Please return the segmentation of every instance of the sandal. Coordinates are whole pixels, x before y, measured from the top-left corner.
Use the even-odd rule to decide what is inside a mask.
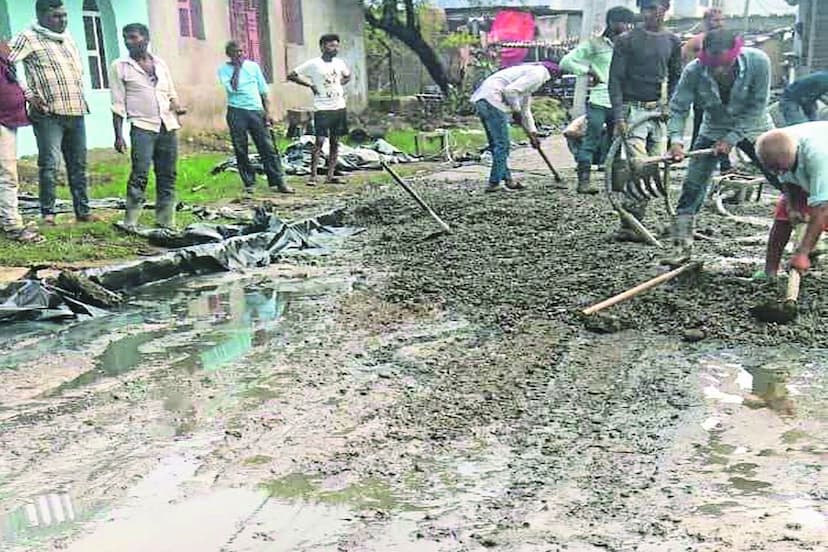
[[[45,242],[45,237],[40,234],[36,231],[28,227],[24,227],[19,229],[3,232],[10,239],[22,243],[33,244]]]

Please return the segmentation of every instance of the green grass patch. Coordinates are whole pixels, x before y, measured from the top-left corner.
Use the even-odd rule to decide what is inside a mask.
[[[104,221],[92,223],[76,223],[73,214],[61,214],[57,216],[57,226],[51,227],[40,224],[39,230],[47,239],[43,244],[22,244],[0,236],[0,266],[62,265],[66,264],[95,265],[134,258],[138,254],[156,251],[144,239],[126,234],[114,227],[112,223],[123,219],[123,211],[96,210],[95,214],[104,217]],[[237,173],[227,172],[211,175],[212,167],[228,158],[229,154],[218,152],[193,152],[180,155],[178,164],[177,199],[187,205],[200,205],[218,207],[240,199],[243,186]],[[337,186],[324,185],[309,187],[304,184],[305,177],[288,177],[287,182],[296,190],[296,194],[288,196],[268,191],[265,178],[259,175],[254,202],[268,199],[274,202],[278,211],[288,218],[300,208],[307,209],[308,204],[319,200],[325,206],[338,203],[360,192],[368,185],[391,184],[391,178],[383,172],[371,171],[347,175],[347,185]],[[89,156],[89,195],[93,198],[124,197],[130,169],[129,158],[109,151],[93,150]],[[36,193],[36,170],[31,159],[21,161],[22,185],[24,190]],[[179,211],[176,216],[176,226],[182,228],[198,220],[190,211]],[[424,168],[424,164],[396,166],[395,170],[404,177]],[[153,210],[144,209],[139,223],[151,228],[155,222]],[[147,202],[154,202],[155,180],[151,174],[147,191]],[[72,197],[67,186],[63,185],[57,188],[57,197],[68,200]]]

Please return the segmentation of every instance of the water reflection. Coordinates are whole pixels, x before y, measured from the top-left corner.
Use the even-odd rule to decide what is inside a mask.
[[[196,331],[218,325],[221,333],[217,338],[218,342],[201,349],[198,354],[201,369],[208,371],[214,370],[242,357],[255,346],[264,344],[268,335],[273,330],[273,323],[284,315],[290,300],[289,294],[272,289],[246,290],[240,287],[231,287],[230,289],[204,293],[189,302],[187,306],[187,319],[194,320],[193,326]]]
[[[752,376],[751,397],[746,401],[750,406],[759,407],[765,406],[785,416],[791,416],[795,414],[794,404],[791,398],[787,384],[790,378],[790,365],[786,363],[768,363],[760,366],[750,367],[746,369]]]
[[[0,543],[7,544],[24,541],[35,537],[43,533],[51,532],[63,524],[74,522],[84,515],[83,511],[76,508],[71,496],[67,493],[48,493],[34,497],[24,505],[4,515],[0,515]]]

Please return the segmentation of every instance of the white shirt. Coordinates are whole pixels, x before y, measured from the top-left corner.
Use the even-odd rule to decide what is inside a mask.
[[[159,132],[163,124],[169,132],[181,128],[177,116],[170,110],[170,101],[178,98],[167,66],[159,57],[152,55],[157,82],[154,82],[135,60],[128,56],[119,59],[112,63],[110,73],[110,88],[113,112],[128,120],[137,128],[154,132]]]
[[[531,110],[531,95],[542,87],[544,83],[550,79],[550,74],[545,66],[538,64],[521,64],[501,70],[488,77],[483,82],[471,97],[472,104],[482,99],[506,113],[521,111],[527,128],[531,132],[536,132],[535,122]]]
[[[314,110],[322,111],[346,109],[346,99],[342,79],[348,77],[351,73],[345,62],[336,57],[329,62],[320,57],[305,62],[294,70],[297,74],[310,80],[319,93],[314,96]]]

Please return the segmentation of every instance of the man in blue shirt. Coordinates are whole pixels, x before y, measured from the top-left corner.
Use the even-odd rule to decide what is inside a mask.
[[[797,80],[786,87],[780,102],[780,107],[787,126],[818,120],[817,105],[817,99],[828,103],[828,71],[819,71]]]
[[[809,256],[816,246],[821,235],[828,227],[828,141],[824,138],[828,132],[828,121],[816,121],[772,130],[760,136],[757,141],[757,154],[768,170],[779,175],[784,185],[784,193],[777,204],[774,223],[769,236],[765,268],[765,274],[769,277],[776,276],[784,249],[791,236],[794,225],[799,222],[807,222],[805,233],[790,259],[791,267],[803,272],[811,267]]]
[[[255,184],[255,171],[250,163],[248,152],[248,133],[256,146],[270,187],[282,193],[294,193],[284,182],[284,175],[279,154],[269,137],[269,128],[274,123],[269,114],[268,87],[260,67],[257,63],[244,58],[244,52],[237,42],[229,41],[225,50],[229,60],[218,69],[218,78],[228,94],[228,108],[226,118],[229,127],[238,169],[246,194],[252,194]]]
[[[713,172],[719,159],[730,154],[734,146],[742,150],[763,172],[767,180],[775,187],[780,188],[776,176],[763,169],[754,149],[754,142],[759,135],[772,127],[767,109],[770,90],[770,62],[768,56],[758,49],[743,47],[743,39],[735,32],[721,29],[707,32],[699,58],[686,65],[670,103],[669,135],[671,140],[669,155],[675,162],[684,159],[684,130],[690,108],[694,103],[703,109],[704,115],[698,138],[691,146],[695,149],[714,149],[715,155],[691,159],[676,210],[677,214],[673,223],[673,244],[676,249],[674,258],[665,260],[672,265],[689,259],[692,248],[695,218],[702,207]]]

